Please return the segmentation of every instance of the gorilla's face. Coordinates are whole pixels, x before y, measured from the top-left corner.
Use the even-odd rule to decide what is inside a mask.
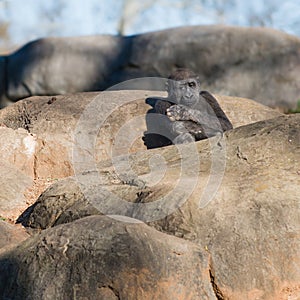
[[[196,79],[191,78],[189,79],[177,81],[171,81],[169,84],[169,97],[177,104],[181,104],[189,107],[193,107],[198,101],[199,100],[200,86]]]

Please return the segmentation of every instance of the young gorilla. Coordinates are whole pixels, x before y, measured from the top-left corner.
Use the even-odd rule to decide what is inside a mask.
[[[232,125],[214,97],[208,91],[200,91],[200,84],[198,76],[188,69],[177,69],[168,77],[168,97],[165,99],[158,99],[154,106],[155,113],[166,115],[168,117],[163,119],[160,125],[164,127],[173,144],[187,143],[204,139],[214,136],[227,130],[232,129]]]

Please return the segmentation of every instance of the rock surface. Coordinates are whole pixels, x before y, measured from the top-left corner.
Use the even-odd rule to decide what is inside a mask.
[[[5,238],[0,246],[0,298],[17,299],[65,299],[72,295],[83,299],[92,295],[105,299],[193,299],[296,299],[300,297],[300,238],[299,234],[300,156],[300,114],[284,116],[278,112],[248,99],[216,96],[234,126],[233,130],[226,132],[223,137],[216,137],[193,144],[146,150],[140,138],[146,129],[145,114],[150,108],[145,102],[145,97],[165,95],[159,92],[139,91],[111,91],[102,93],[86,93],[52,97],[34,97],[22,100],[0,111],[0,132],[4,142],[0,145],[4,157],[0,162],[2,183],[0,209],[15,220],[22,210],[23,214],[18,219],[33,235],[28,239],[20,225],[0,223]],[[124,215],[135,219],[122,221],[102,215]],[[29,153],[25,146],[30,144],[35,151]],[[54,183],[43,192],[37,201],[32,203],[50,183]],[[138,218],[148,224],[136,224]],[[29,139],[31,143],[23,143],[24,139]],[[15,238],[14,229],[20,234]]]
[[[35,153],[37,144],[36,137],[25,130],[21,128],[14,130],[13,129],[1,126],[0,129],[0,140],[1,138],[0,150],[1,154],[0,159],[0,182],[1,186],[0,197],[0,217],[11,219],[15,219],[28,205],[25,195],[26,191],[33,183],[34,175]]]
[[[34,177],[34,156],[36,151],[37,145],[36,137],[28,132],[28,131],[22,128],[18,128],[15,130],[2,126],[0,129],[0,133],[1,145],[0,143],[1,160],[12,164],[23,173],[28,176],[32,178]]]
[[[48,174],[58,178],[65,177],[72,174],[71,158],[74,139],[74,132],[78,131],[78,121],[82,120],[83,126],[86,118],[96,118],[96,112],[102,115],[104,120],[99,119],[96,128],[90,128],[88,134],[96,134],[97,138],[97,160],[104,160],[111,157],[112,146],[121,134],[128,136],[130,132],[134,132],[135,139],[130,149],[126,148],[122,150],[123,144],[118,141],[119,149],[114,145],[114,153],[119,155],[146,149],[141,138],[146,130],[145,115],[152,107],[144,102],[146,98],[152,96],[166,96],[165,92],[143,91],[111,91],[99,93],[87,93],[50,97],[30,97],[0,111],[0,122],[13,129],[24,128],[39,138],[40,142],[36,163],[36,171],[38,177],[44,177]],[[234,127],[236,127],[282,115],[281,113],[248,99],[215,95]],[[89,106],[95,104],[95,110],[89,111]],[[126,132],[119,131],[123,128]]]
[[[243,28],[218,25],[220,26],[195,26],[172,29],[128,37],[104,36],[41,39],[30,43],[14,53],[5,57],[0,57],[0,93],[3,99],[17,100],[34,95],[52,95],[85,91],[101,90],[109,88],[116,84],[133,78],[156,77],[167,78],[171,71],[178,67],[188,67],[200,74],[200,79],[204,88],[216,93],[234,96],[242,96],[256,100],[266,105],[285,108],[295,108],[299,99],[300,83],[300,56],[299,51],[300,39],[276,30],[264,28]],[[146,80],[143,84],[139,82],[135,84],[135,89],[164,89],[162,81]],[[120,85],[117,89],[123,89]]]
[[[4,221],[0,220],[0,253],[10,250],[23,241],[29,237],[29,235],[21,226],[17,226]]]
[[[219,299],[297,299],[300,295],[300,252],[299,219],[300,171],[299,167],[300,151],[300,113],[292,116],[283,116],[237,128],[226,133],[220,148],[215,138],[196,143],[196,152],[191,144],[179,148],[172,146],[134,154],[127,159],[137,178],[125,181],[117,175],[118,163],[100,162],[98,168],[100,176],[96,177],[91,173],[76,177],[77,182],[72,178],[57,183],[44,193],[36,204],[23,220],[23,224],[39,230],[77,219],[94,213],[121,214],[147,221],[149,225],[161,231],[192,242],[206,249],[211,257],[211,267],[215,289],[219,295]],[[163,157],[168,168],[161,173],[162,165],[154,165],[153,158],[159,163],[158,155]],[[196,159],[193,155],[201,162],[198,171],[195,166]],[[144,181],[144,186],[138,185],[138,179]],[[182,178],[181,189],[176,187]],[[214,184],[219,181],[219,186]]]
[[[116,156],[146,149],[142,137],[146,129],[145,115],[151,107],[145,103],[145,98],[152,96],[164,96],[165,93],[149,91],[111,91],[100,93],[86,93],[52,97],[46,96],[26,98],[0,111],[0,135],[2,142],[0,146],[3,176],[1,180],[2,186],[0,194],[0,215],[6,218],[15,219],[28,205],[33,203],[45,188],[58,179],[74,175],[73,170],[75,161],[74,154],[74,145],[79,142],[75,139],[80,137],[80,123],[86,135],[96,139],[93,149],[96,161],[102,161]],[[216,96],[235,127],[281,115],[280,113],[248,99],[237,98],[222,96]],[[94,119],[103,116],[103,120],[100,118],[95,126],[87,128],[89,119]],[[96,103],[96,108],[86,114],[89,109],[89,105]],[[19,180],[13,180],[14,176]]]
[[[209,263],[209,255],[204,249],[186,241],[163,234],[135,220],[118,220],[102,216],[93,216],[47,230],[29,239],[18,247],[15,251],[0,255],[0,294],[3,299],[71,299],[107,299],[111,300],[124,299],[138,300],[143,299],[168,299],[172,300],[213,299],[217,299],[211,283],[211,277]]]

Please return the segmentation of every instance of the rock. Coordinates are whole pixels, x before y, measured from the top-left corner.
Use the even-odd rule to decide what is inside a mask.
[[[131,82],[133,89],[164,90],[164,85],[162,80],[149,79],[149,77],[167,78],[171,71],[178,67],[188,67],[199,73],[203,88],[215,93],[233,96],[241,96],[256,100],[266,105],[284,108],[295,108],[299,99],[300,81],[300,60],[299,51],[300,39],[276,30],[265,28],[245,28],[220,25],[215,26],[192,26],[166,30],[127,37],[121,37],[104,35],[85,37],[57,38],[47,38],[31,42],[12,54],[4,57],[0,57],[0,94],[4,100],[8,98],[14,101],[33,95],[53,95],[86,91],[103,90],[108,88],[123,89],[127,86],[126,80],[147,77],[147,80]]]
[[[95,146],[94,151],[96,161],[101,161],[121,155],[146,149],[142,137],[146,130],[145,115],[151,107],[145,103],[145,98],[152,96],[164,96],[165,93],[149,91],[109,91],[101,93],[87,93],[50,97],[33,97],[22,100],[0,111],[0,124],[5,125],[0,128],[0,135],[2,142],[0,146],[1,158],[5,163],[3,171],[4,176],[2,180],[3,186],[0,204],[0,215],[13,220],[29,205],[33,204],[47,186],[59,179],[73,175],[74,164],[78,163],[74,154],[75,145],[79,144],[80,130],[84,131],[91,139],[95,138]],[[217,96],[221,104],[235,126],[237,126],[280,115],[280,113],[248,99],[232,98],[224,96]],[[89,124],[85,122],[98,118],[98,123],[94,126],[86,128]],[[7,162],[13,164],[12,171],[6,172],[6,166]],[[89,112],[89,105],[96,103],[96,109]],[[15,175],[19,179],[17,183],[13,178]],[[10,178],[8,182],[5,177]]]
[[[221,105],[224,111],[232,123],[234,128],[246,125],[260,121],[274,118],[283,115],[276,110],[272,109],[257,102],[249,99],[238,97],[232,97],[221,95],[215,95],[216,98]]]
[[[14,225],[4,221],[0,220],[0,253],[10,250],[30,236],[28,234],[24,229],[24,228],[19,225]]]
[[[98,118],[95,128],[89,128],[88,135],[95,135],[97,152],[97,160],[104,160],[110,158],[112,150],[115,156],[147,149],[141,139],[146,130],[145,115],[152,108],[144,102],[147,97],[154,96],[166,96],[166,93],[149,91],[134,91],[111,91],[99,93],[87,93],[50,97],[30,97],[0,111],[0,122],[13,129],[24,128],[39,138],[39,148],[36,159],[36,173],[38,177],[49,177],[49,173],[54,178],[60,178],[72,175],[72,152],[74,140],[74,132],[78,131],[80,126],[87,127],[89,121]],[[272,118],[282,114],[248,99],[215,95],[217,99],[235,127],[266,119]],[[127,141],[121,141],[124,136]],[[129,140],[131,146],[126,146]]]
[[[34,156],[36,151],[37,145],[36,137],[25,130],[21,128],[14,130],[10,128],[0,127],[0,135],[1,143],[0,145],[1,159],[7,163],[11,163],[23,173],[28,176],[32,178],[34,177]]]
[[[17,168],[11,164],[5,162],[0,159],[0,183],[1,187],[0,194],[0,217],[11,220],[15,220],[31,203],[28,203],[25,194],[27,190],[33,183],[33,179],[23,173]]]
[[[289,297],[299,297],[300,291],[300,241],[299,230],[300,220],[299,216],[300,208],[299,203],[300,187],[299,183],[300,135],[300,114],[289,117],[282,117],[241,127],[229,132],[226,142],[226,167],[222,177],[222,169],[218,171],[222,179],[216,193],[209,203],[205,202],[205,194],[209,197],[211,192],[207,179],[211,176],[214,182],[218,180],[213,174],[218,170],[218,166],[205,171],[205,165],[200,169],[199,176],[200,183],[194,188],[193,193],[181,207],[173,213],[160,220],[151,223],[158,229],[207,246],[208,250],[212,257],[212,265],[214,269],[214,281],[224,299],[279,299],[286,290],[293,291]],[[133,214],[137,219],[145,213],[141,210],[137,214]],[[171,210],[165,205],[161,210],[165,210],[166,214]],[[200,163],[206,157],[200,154]],[[177,163],[173,155],[173,164]],[[156,198],[147,200],[152,202]],[[203,151],[201,146],[199,153]]]
[[[72,152],[74,145],[74,133],[78,120],[81,118],[86,106],[100,95],[100,101],[109,99],[109,103],[103,102],[104,111],[109,113],[112,106],[117,109],[122,105],[128,103],[129,109],[119,108],[123,114],[120,123],[125,118],[131,118],[135,115],[145,114],[149,107],[144,103],[144,99],[149,95],[144,91],[135,92],[133,91],[121,92],[93,93],[78,94],[52,97],[33,97],[19,102],[0,111],[0,120],[7,126],[14,129],[24,128],[37,136],[38,146],[36,151],[35,172],[37,178],[49,178],[54,179],[66,177],[72,175],[73,171],[72,166]],[[139,105],[130,103],[140,98]],[[108,136],[104,136],[103,141],[104,147]],[[144,147],[141,139],[139,143],[139,147]],[[144,126],[145,122],[142,120],[140,126]],[[93,133],[99,128],[94,128]],[[110,118],[111,122],[116,122]],[[118,127],[117,125],[112,125]]]
[[[202,299],[217,299],[211,283],[211,278],[208,253],[202,248],[191,243],[159,232],[133,219],[120,218],[116,219],[103,216],[93,216],[84,218],[72,223],[58,226],[44,231],[40,234],[28,239],[17,248],[0,256],[0,298],[5,299],[67,299],[71,298],[82,299]]]
[[[0,216],[4,217],[5,219],[14,220],[18,217],[23,210],[27,208],[29,204],[25,195],[28,188],[33,184],[35,160],[35,153],[37,145],[36,137],[22,128],[14,130],[3,126],[0,129],[0,136],[1,140],[0,149],[1,154],[0,161],[0,182],[1,186],[0,195]]]
[[[283,116],[239,127],[226,133],[221,140],[217,137],[192,144],[168,147],[140,152],[127,157],[122,156],[117,160],[99,162],[98,171],[82,174],[76,173],[76,177],[67,179],[62,183],[58,182],[42,196],[27,218],[27,226],[42,229],[56,225],[56,222],[70,222],[84,216],[86,211],[107,214],[121,214],[142,220],[160,231],[188,240],[207,250],[211,257],[211,266],[214,288],[218,293],[220,299],[286,299],[287,296],[298,299],[300,291],[300,251],[299,220],[300,171],[299,167],[300,149],[300,114]],[[118,166],[126,161],[130,169],[128,176],[132,176],[132,180],[121,180]],[[40,211],[48,211],[43,216],[43,225],[39,220]],[[67,205],[63,196],[65,187],[68,201],[72,205]],[[145,182],[144,187],[134,183],[139,179]],[[83,203],[89,206],[89,210],[81,208]],[[56,211],[60,211],[58,218]]]
[[[22,223],[22,224],[35,229],[43,229],[65,223],[87,216],[101,214],[94,206],[89,204],[86,200],[75,180],[63,179],[65,180],[59,180],[47,189],[42,194],[34,204],[24,211],[22,215],[18,218],[17,223]]]
[[[52,95],[84,91],[90,91],[105,87],[110,73],[118,69],[125,59],[124,45],[126,42],[123,38],[106,35],[105,36],[61,38],[47,38],[31,42],[12,54],[6,57],[6,65],[7,71],[6,75],[7,87],[6,93],[9,99],[14,100],[35,95]],[[27,73],[23,75],[22,72]]]

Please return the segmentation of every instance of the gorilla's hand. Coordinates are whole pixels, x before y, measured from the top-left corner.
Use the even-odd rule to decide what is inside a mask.
[[[186,106],[182,105],[178,104],[180,105],[174,105],[168,108],[167,111],[167,115],[171,121],[182,121],[191,120],[191,109]]]

